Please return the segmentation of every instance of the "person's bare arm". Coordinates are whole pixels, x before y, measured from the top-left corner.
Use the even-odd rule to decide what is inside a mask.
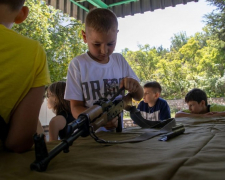
[[[216,117],[219,116],[225,116],[225,112],[223,111],[221,112],[209,112],[212,113],[208,115],[210,116]],[[207,112],[207,114],[208,114],[208,113]]]
[[[143,97],[143,89],[137,80],[134,80],[136,79],[126,77],[126,78],[123,79],[120,84],[120,88],[125,87],[126,91],[127,89],[128,91],[131,95],[134,100],[138,101],[142,99]]]
[[[9,131],[5,144],[6,148],[12,151],[19,153],[25,152],[31,148],[33,144],[33,136],[36,132],[37,130],[37,126],[40,109],[41,106],[43,101],[44,87],[45,86],[41,86],[43,87],[31,88],[27,94],[15,110],[10,120],[10,124]]]
[[[73,116],[73,117],[77,119],[80,114],[87,109],[89,108],[85,107],[85,105],[84,101],[70,100],[71,111]]]
[[[49,141],[59,140],[58,139],[59,131],[63,129],[66,125],[66,119],[61,115],[56,115],[58,116],[53,117],[50,122],[49,125]]]
[[[210,112],[203,114],[197,114],[189,113],[181,111],[180,111],[175,114],[175,118],[184,117],[204,117],[219,116],[224,116],[225,114],[225,112]]]
[[[44,134],[44,130],[41,124],[40,120],[38,120],[37,129],[37,134]]]
[[[180,111],[175,114],[175,118],[184,117],[203,117],[204,114],[197,114],[189,113],[182,111]]]

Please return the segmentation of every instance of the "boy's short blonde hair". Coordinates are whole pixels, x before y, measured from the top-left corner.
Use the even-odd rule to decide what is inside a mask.
[[[150,82],[147,82],[144,86],[144,88],[152,88],[155,93],[157,92],[161,93],[162,89],[160,84],[158,82],[154,81]]]
[[[116,15],[110,10],[102,8],[98,8],[90,11],[87,16],[85,22],[85,28],[91,28],[96,31],[99,32],[107,32],[113,29],[113,30],[117,30],[118,26],[118,23]]]
[[[0,5],[3,4],[8,5],[11,9],[12,11],[17,10],[19,10],[24,5],[25,1],[26,0],[0,0]]]

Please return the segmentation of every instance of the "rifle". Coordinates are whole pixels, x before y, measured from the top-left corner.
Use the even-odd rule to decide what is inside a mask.
[[[40,135],[34,134],[35,152],[36,159],[30,166],[31,170],[41,171],[45,171],[51,159],[52,159],[62,151],[65,153],[69,153],[69,148],[77,138],[81,136],[84,137],[90,135],[98,142],[106,143],[107,141],[100,139],[96,136],[95,132],[98,128],[103,126],[109,121],[110,121],[117,116],[124,110],[129,110],[131,106],[132,97],[129,93],[120,100],[114,100],[125,88],[122,88],[109,100],[105,98],[101,98],[91,107],[79,115],[77,119],[69,124],[68,123],[67,130],[67,138],[63,139],[60,144],[55,147],[49,152],[47,150],[46,145],[43,134]],[[117,128],[117,132],[121,132],[123,128],[119,126],[119,128]],[[121,125],[121,122],[118,122],[118,125]]]
[[[7,137],[7,136],[9,129],[9,125],[7,124],[6,123],[4,119],[3,119],[1,115],[0,116],[0,139],[3,143]]]

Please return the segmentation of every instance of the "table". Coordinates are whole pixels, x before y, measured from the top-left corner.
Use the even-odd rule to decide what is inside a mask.
[[[84,180],[141,180],[143,179],[154,180],[219,180],[225,179],[225,117],[212,118],[176,118],[176,123],[182,123],[185,127],[185,133],[168,141],[158,141],[159,136],[139,143],[131,143],[108,145],[100,144],[94,141],[90,136],[81,139],[81,137],[74,141],[69,153],[61,153],[51,160],[45,172],[30,171],[30,165],[35,159],[34,148],[27,152],[21,154],[0,152],[0,179],[9,180],[7,179],[36,180],[48,180],[52,179],[57,180],[69,180],[73,179]],[[123,140],[136,137],[145,131],[139,127],[124,129],[122,133],[116,133],[100,132],[99,136],[108,140]],[[59,141],[47,143],[48,151],[61,142]]]

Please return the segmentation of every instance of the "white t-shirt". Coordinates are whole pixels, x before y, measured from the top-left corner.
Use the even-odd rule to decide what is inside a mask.
[[[68,69],[67,78],[67,82],[65,93],[65,99],[72,100],[85,101],[85,106],[90,107],[98,100],[102,97],[109,99],[119,90],[119,85],[122,78],[127,77],[133,78],[139,82],[138,78],[127,62],[122,55],[118,53],[114,53],[109,56],[109,62],[106,64],[102,64],[95,61],[86,53],[76,57],[71,61]],[[104,127],[100,127],[96,132],[101,131],[108,131]],[[123,117],[122,119],[122,128],[123,126]]]
[[[65,92],[65,99],[72,100],[85,101],[85,105],[90,108],[100,97],[104,97],[108,99],[110,98],[118,91],[120,82],[124,77],[129,77],[134,79],[140,82],[138,78],[127,62],[122,55],[118,53],[114,53],[109,56],[109,62],[106,64],[102,64],[95,61],[86,53],[76,57],[71,61],[68,69],[67,78],[67,84]]]

